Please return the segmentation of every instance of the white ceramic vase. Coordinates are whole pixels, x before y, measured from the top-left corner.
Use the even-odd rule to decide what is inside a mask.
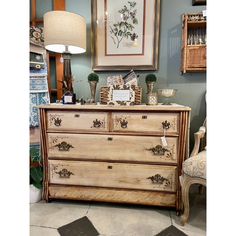
[[[39,202],[42,198],[42,190],[37,188],[33,185],[31,183],[30,188],[30,203],[34,203]]]

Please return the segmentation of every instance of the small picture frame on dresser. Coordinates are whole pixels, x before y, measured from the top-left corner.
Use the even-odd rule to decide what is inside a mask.
[[[101,104],[108,105],[137,105],[141,104],[142,90],[141,88],[137,86],[119,85],[112,85],[114,86],[102,87],[101,86],[100,97]]]
[[[76,94],[69,91],[68,91],[64,93],[62,101],[63,104],[76,104]]]

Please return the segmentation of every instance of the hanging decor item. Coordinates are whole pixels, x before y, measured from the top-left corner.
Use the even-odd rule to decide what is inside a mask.
[[[158,69],[159,56],[159,52],[158,48],[159,44],[160,16],[161,7],[160,6],[160,0],[146,0],[124,1],[92,0],[92,20],[91,25],[93,37],[92,40],[93,63],[92,67],[94,71],[126,71],[132,69],[140,71],[141,70],[150,70],[154,71]]]
[[[43,28],[41,27],[31,26],[30,29],[30,43],[35,45],[38,46],[43,47],[44,45],[44,39]]]
[[[30,52],[30,69],[37,70],[43,69],[45,68],[45,64],[44,60],[43,55],[42,53]]]
[[[90,98],[89,103],[95,103],[95,99],[96,91],[97,84],[99,80],[99,76],[95,73],[90,73],[88,76],[88,81],[90,86],[91,96],[91,100]]]

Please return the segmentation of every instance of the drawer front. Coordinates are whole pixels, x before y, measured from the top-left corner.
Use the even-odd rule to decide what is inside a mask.
[[[107,117],[107,113],[105,112],[95,112],[73,111],[48,111],[47,114],[47,127],[49,130],[72,131],[80,130],[89,131],[106,131],[108,130]]]
[[[50,178],[49,182],[52,184],[75,185],[86,186],[109,187],[115,188],[138,189],[149,190],[172,191],[176,191],[176,179],[177,167],[170,166],[147,165],[101,162],[70,161],[49,160],[49,174]]]
[[[84,134],[64,134],[48,133],[48,157],[67,158],[73,158],[88,159],[132,161],[153,162],[174,163],[178,163],[178,137],[166,137],[168,146],[161,146],[161,137],[141,136],[134,136],[106,135]]]
[[[179,114],[177,113],[130,113],[118,112],[112,114],[112,119],[113,131],[128,132],[154,132],[163,133],[165,129],[166,134],[167,133],[178,133],[179,129]]]

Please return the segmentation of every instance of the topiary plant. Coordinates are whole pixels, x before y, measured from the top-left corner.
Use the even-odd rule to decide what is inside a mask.
[[[157,78],[155,74],[148,74],[145,79],[146,83],[149,82],[156,82]]]
[[[99,79],[99,76],[95,73],[90,73],[88,76],[88,81],[97,81],[98,83]]]

